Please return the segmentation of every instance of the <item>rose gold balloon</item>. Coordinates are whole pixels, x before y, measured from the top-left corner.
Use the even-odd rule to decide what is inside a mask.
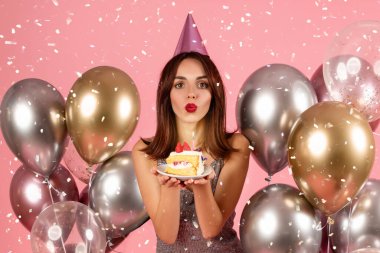
[[[89,70],[82,75],[74,84],[67,99],[66,106],[66,116],[68,131],[77,150],[81,157],[90,165],[102,162],[108,159],[122,148],[132,134],[136,126],[140,111],[140,103],[138,91],[132,79],[124,72],[116,68],[108,66],[101,66]]]
[[[294,179],[297,185],[311,204],[327,215],[333,214],[345,206],[357,193],[362,188],[368,177],[373,164],[375,152],[375,144],[373,135],[370,127],[365,117],[352,107],[340,102],[329,101],[316,104],[301,114],[300,118],[296,122],[293,127],[289,137],[288,148],[288,153],[289,163],[292,170]]]
[[[63,201],[78,201],[78,189],[74,179],[66,168],[59,164],[50,176],[47,182],[45,177],[40,176],[24,166],[19,167],[12,178],[10,186],[10,201],[13,210],[20,222],[30,231],[36,219],[41,212],[42,211],[53,203]]]

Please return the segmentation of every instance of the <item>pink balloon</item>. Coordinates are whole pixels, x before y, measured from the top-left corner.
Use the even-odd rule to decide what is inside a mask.
[[[24,226],[30,231],[37,217],[42,211],[53,203],[63,201],[73,200],[74,201],[78,201],[78,189],[74,179],[66,168],[60,165],[53,171],[48,180],[48,184],[45,178],[22,166],[18,168],[12,179],[10,186],[10,200],[12,208],[17,217]],[[49,183],[51,186],[49,189]]]
[[[70,139],[66,149],[66,151],[63,157],[63,159],[67,167],[75,177],[79,179],[81,181],[87,184],[89,183],[92,173],[93,173],[88,164],[84,161],[76,150],[76,149],[71,139]]]
[[[79,202],[84,204],[87,205],[88,205],[89,202],[88,195],[89,186],[88,185],[80,192],[79,197]]]
[[[311,78],[311,83],[316,93],[318,100],[318,102],[329,101],[333,101],[334,99],[330,96],[325,83],[323,73],[323,65],[320,65]],[[371,127],[372,131],[375,131],[379,125],[380,121],[380,119],[368,123],[372,126]]]

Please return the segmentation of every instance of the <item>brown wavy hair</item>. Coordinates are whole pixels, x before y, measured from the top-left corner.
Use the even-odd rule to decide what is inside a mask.
[[[213,158],[227,158],[231,152],[236,150],[231,146],[227,140],[234,134],[226,132],[226,106],[224,85],[218,69],[209,56],[204,55],[197,52],[185,52],[175,56],[166,64],[161,73],[160,80],[157,91],[156,102],[156,113],[157,121],[156,132],[153,138],[147,139],[141,138],[147,146],[142,150],[153,160],[163,159],[169,156],[170,152],[174,150],[178,141],[175,114],[172,108],[170,97],[170,93],[176,76],[177,70],[180,64],[184,59],[191,58],[199,61],[202,65],[208,80],[212,98],[209,110],[205,116],[205,125],[202,149],[207,151]]]

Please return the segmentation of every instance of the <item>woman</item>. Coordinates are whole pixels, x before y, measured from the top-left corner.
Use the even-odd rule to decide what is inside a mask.
[[[215,65],[208,56],[196,52],[180,53],[172,58],[166,65],[162,71],[157,93],[157,125],[155,137],[148,139],[143,139],[137,142],[133,149],[133,156],[135,171],[142,197],[147,211],[153,223],[157,237],[157,252],[242,252],[241,245],[232,227],[235,214],[235,208],[243,187],[248,167],[249,157],[248,140],[239,133],[226,133],[225,96],[223,82]],[[176,146],[177,142],[193,144],[193,149],[200,149],[206,158],[206,163],[214,169],[212,173],[204,178],[182,182],[173,177],[163,176],[157,172],[157,163],[163,161]]]

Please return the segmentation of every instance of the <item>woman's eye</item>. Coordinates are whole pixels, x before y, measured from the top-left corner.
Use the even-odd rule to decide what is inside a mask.
[[[202,89],[207,89],[208,87],[208,83],[206,82],[200,82],[199,84],[198,82],[198,87]]]
[[[174,87],[178,89],[183,87],[185,85],[181,82],[177,83],[176,84],[175,82]]]

